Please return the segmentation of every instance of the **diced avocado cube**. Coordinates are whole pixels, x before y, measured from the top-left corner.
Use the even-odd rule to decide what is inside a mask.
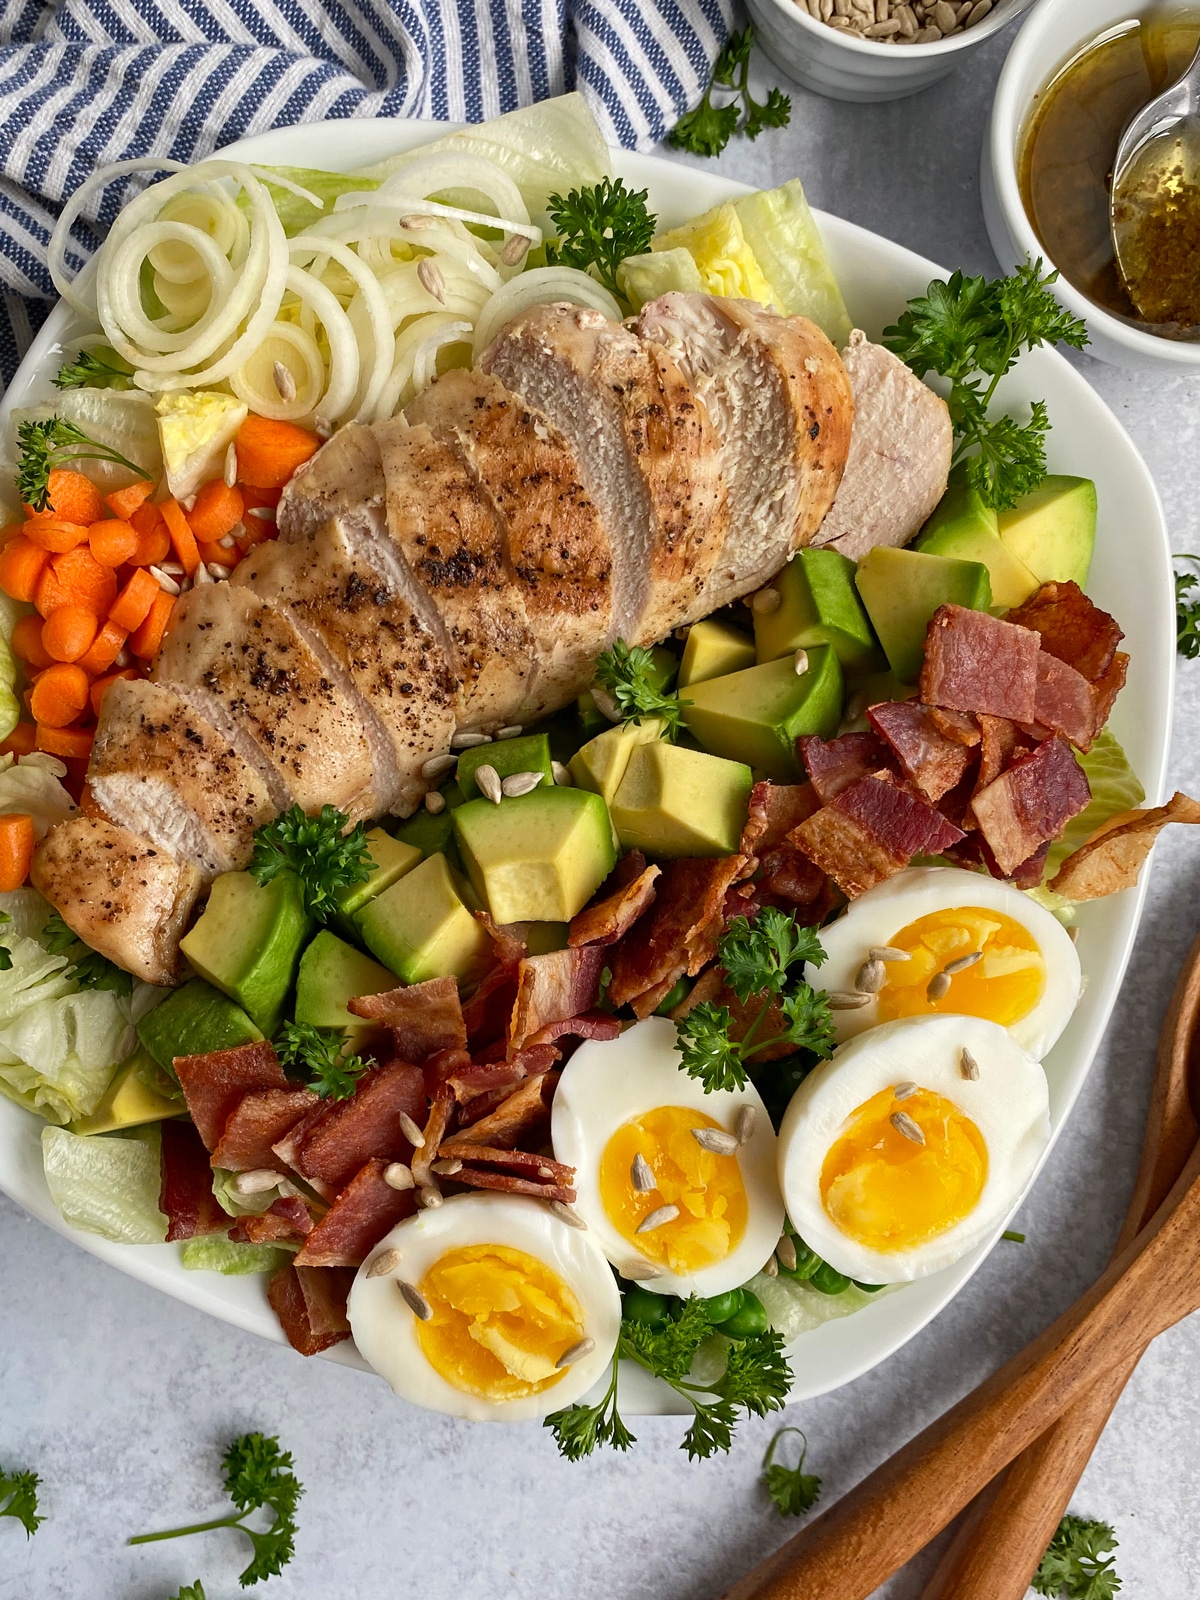
[[[982,563],[988,568],[993,605],[1006,610],[1020,604],[1038,587],[1038,579],[1000,537],[998,514],[985,504],[981,495],[969,482],[964,462],[952,468],[946,493],[925,524],[912,548],[920,552]]]
[[[358,1030],[363,1020],[354,1016],[347,1010],[347,1001],[358,996],[385,992],[396,986],[394,973],[324,928],[307,946],[301,958],[297,975],[294,1014],[296,1021],[322,1027]]]
[[[807,650],[807,670],[797,673],[792,655],[691,687],[683,714],[688,727],[709,753],[753,767],[775,782],[794,783],[802,779],[795,743],[801,735],[835,736],[842,712],[843,677],[836,653],[831,645],[819,645]]]
[[[657,644],[651,648],[651,662],[648,677],[654,688],[664,693],[670,690],[677,680],[680,662],[676,654],[665,646]]]
[[[371,873],[369,878],[343,888],[336,894],[342,917],[349,917],[370,899],[390,886],[420,861],[422,853],[415,845],[391,836],[381,826],[370,830],[366,836],[370,854]]]
[[[181,949],[195,971],[243,1008],[268,1038],[274,1036],[282,1016],[284,1004],[293,983],[301,951],[311,932],[311,921],[305,909],[300,879],[286,870],[262,886],[247,872],[228,872],[214,879],[206,908],[188,934],[181,941]]]
[[[645,718],[639,723],[629,722],[609,726],[578,751],[568,765],[576,786],[600,795],[610,806],[622,779],[632,751],[640,745],[660,740],[666,728],[665,722],[658,718]]]
[[[531,771],[540,772],[545,786],[554,784],[548,736],[544,732],[494,742],[464,750],[458,758],[457,782],[465,801],[479,798],[480,791],[475,780],[475,772],[482,765],[491,765],[502,779],[516,773]]]
[[[359,933],[370,951],[407,985],[435,977],[452,976],[467,982],[475,981],[491,959],[491,940],[463,900],[458,884],[444,854],[431,855],[355,915]]]
[[[576,703],[580,725],[584,738],[589,739],[613,724],[597,708],[592,693],[588,690],[580,694]]]
[[[878,646],[855,586],[855,562],[833,549],[801,550],[769,585],[780,594],[780,605],[772,612],[753,614],[757,659],[761,664],[793,653],[796,649],[826,644],[831,645],[846,671],[867,671],[881,664]]]
[[[1012,509],[999,513],[999,532],[1001,540],[1041,583],[1072,581],[1085,588],[1092,558],[1097,522],[1097,494],[1093,480],[1063,475],[1050,475]]]
[[[744,669],[755,664],[755,643],[745,632],[730,625],[713,619],[707,619],[693,625],[689,631],[682,658],[678,678],[679,688]]]
[[[970,609],[988,610],[992,603],[988,569],[983,563],[901,549],[876,547],[859,562],[856,581],[858,590],[892,669],[901,682],[915,683],[920,674],[928,625],[939,606],[954,603]]]
[[[444,853],[455,870],[462,870],[453,831],[452,810],[448,807],[435,815],[423,807],[395,827],[395,839],[420,851],[423,857]]]
[[[608,809],[600,795],[576,787],[557,787],[493,804],[485,799],[470,802],[455,813],[455,828],[462,857],[471,881],[497,923],[533,921],[568,922],[584,906],[615,865],[616,855]]]
[[[139,1041],[158,1065],[168,1073],[173,1073],[173,1061],[176,1056],[198,1055],[261,1041],[264,1035],[242,1008],[203,978],[195,977],[171,993],[140,1020],[136,1029]]]
[[[156,1082],[163,1075],[153,1057],[142,1047],[120,1066],[103,1097],[91,1115],[70,1124],[70,1132],[79,1135],[103,1134],[180,1115],[186,1109],[178,1092],[172,1097],[162,1091]]]
[[[736,851],[746,819],[753,776],[748,765],[661,742],[638,747],[633,753],[611,811],[623,849],[640,848],[652,857],[721,856]]]

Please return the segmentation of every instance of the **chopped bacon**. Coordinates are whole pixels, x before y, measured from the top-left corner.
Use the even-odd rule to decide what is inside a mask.
[[[482,925],[493,942],[496,961],[503,967],[510,968],[515,967],[519,960],[527,954],[527,943],[522,934],[516,931],[520,924],[497,925],[488,913],[480,911],[475,913],[476,920]]]
[[[1091,684],[1077,670],[1043,650],[1038,657],[1035,725],[1042,738],[1059,732],[1079,749],[1086,752],[1090,747],[1095,735],[1096,696]]]
[[[290,1196],[277,1199],[262,1214],[242,1216],[229,1231],[229,1237],[235,1241],[252,1243],[297,1242],[303,1240],[313,1229],[314,1223],[307,1206],[299,1197]]]
[[[468,1116],[476,1120],[490,1112],[519,1083],[526,1078],[536,1078],[549,1071],[561,1055],[554,1045],[546,1044],[529,1047],[511,1059],[501,1055],[496,1061],[467,1063],[446,1080],[453,1090],[458,1104],[470,1107],[460,1118]],[[495,1096],[487,1106],[479,1104],[485,1096]]]
[[[791,838],[851,899],[901,870],[916,855],[936,855],[964,836],[927,802],[883,778],[868,776],[858,780],[793,832]]]
[[[395,1057],[420,1065],[436,1051],[466,1048],[467,1036],[456,978],[442,977],[347,1001],[347,1008],[353,1015],[378,1022],[390,1029],[393,1035]]]
[[[291,1087],[272,1045],[265,1041],[226,1050],[175,1058],[174,1065],[191,1116],[206,1147],[211,1151],[217,1145],[227,1120],[245,1093],[253,1090]]]
[[[1006,717],[1018,722],[1034,722],[1036,706],[1037,662],[1040,642],[1037,632],[958,605],[944,605],[936,611],[927,629],[924,658],[919,685],[921,702],[946,709]]]
[[[969,748],[979,745],[981,738],[979,719],[974,714],[934,707],[929,710],[934,725],[943,736]]]
[[[605,963],[605,949],[598,944],[548,952],[523,958],[517,968],[517,995],[509,1028],[508,1051],[515,1055],[531,1038],[549,1025],[569,1020],[593,1008],[599,995],[601,973]]]
[[[436,1052],[425,1060],[422,1069],[425,1092],[428,1098],[432,1099],[440,1085],[471,1064],[471,1057],[466,1050],[455,1049]]]
[[[543,1128],[548,1120],[548,1110],[558,1078],[558,1073],[547,1072],[526,1078],[510,1091],[504,1091],[506,1097],[489,1113],[442,1142],[443,1153],[460,1145],[483,1144],[507,1149],[515,1147],[525,1137]]]
[[[565,1037],[592,1040],[610,1040],[620,1035],[623,1024],[613,1015],[599,1011],[589,1011],[582,1014],[547,1025],[530,1037],[529,1046],[534,1047],[546,1045],[559,1038]]]
[[[228,1227],[228,1215],[217,1202],[213,1193],[213,1175],[206,1149],[193,1125],[182,1118],[163,1121],[161,1128],[161,1180],[159,1208],[168,1219],[166,1239],[170,1241],[184,1240],[222,1230]]]
[[[805,912],[807,920],[814,922],[822,921],[822,908],[826,911],[832,908],[826,904],[829,892],[828,880],[823,872],[792,844],[784,844],[768,852],[761,860],[762,876],[755,886],[759,893],[760,904],[770,904]]]
[[[1015,887],[1026,890],[1038,887],[1042,883],[1051,842],[1047,839],[1026,861],[1018,865],[1009,875],[1009,879]]]
[[[342,1268],[298,1267],[290,1261],[270,1279],[268,1298],[279,1319],[289,1343],[302,1355],[315,1355],[350,1337],[350,1325],[346,1315],[346,1304],[354,1273]]]
[[[813,788],[822,805],[828,804],[842,791],[866,775],[891,768],[892,762],[887,746],[874,732],[866,731],[845,734],[828,742],[811,735],[799,738],[800,753]]]
[[[399,1222],[416,1211],[414,1191],[396,1191],[384,1181],[388,1161],[372,1157],[339,1193],[324,1216],[307,1236],[294,1262],[299,1267],[357,1267],[385,1235]]]
[[[914,700],[881,703],[868,708],[867,715],[873,726],[892,751],[902,773],[930,802],[935,803],[962,780],[972,761],[969,747],[959,740],[949,738],[936,726],[931,709]]]
[[[1021,605],[1007,614],[1007,621],[1038,633],[1042,650],[1073,668],[1089,681],[1095,682],[1107,673],[1123,634],[1114,619],[1095,605],[1073,581],[1046,583]]]
[[[683,858],[666,863],[653,905],[611,952],[609,997],[616,1006],[631,1002],[638,1016],[647,1016],[682,975],[695,975],[715,957],[718,938],[723,929],[726,890],[746,872],[747,859],[741,854],[722,858]],[[649,1001],[657,990],[659,999]]]
[[[498,1166],[504,1170],[514,1170],[538,1177],[544,1181],[567,1185],[573,1184],[576,1170],[549,1157],[521,1149],[510,1149],[477,1144],[467,1146],[456,1144],[450,1150],[451,1155],[477,1165]]]
[[[348,1099],[325,1104],[305,1118],[275,1151],[323,1196],[331,1199],[372,1156],[408,1162],[413,1149],[401,1130],[399,1118],[402,1111],[419,1123],[428,1113],[421,1069],[409,1063],[395,1062],[366,1072]]]
[[[430,1167],[437,1155],[438,1149],[449,1129],[455,1106],[455,1094],[453,1088],[448,1082],[440,1086],[430,1105],[429,1113],[422,1130],[424,1142],[414,1148],[410,1163],[414,1179],[418,1186],[428,1185],[431,1177]]]
[[[303,1116],[321,1104],[318,1096],[309,1089],[297,1087],[285,1089],[274,1088],[251,1091],[243,1096],[228,1117],[211,1159],[211,1166],[237,1172],[265,1168],[283,1167],[273,1149]]]
[[[528,1195],[547,1200],[555,1200],[568,1204],[573,1204],[577,1197],[573,1187],[525,1179],[509,1173],[502,1173],[465,1164],[455,1176],[454,1181],[472,1187]]]
[[[1161,830],[1170,823],[1200,824],[1200,803],[1177,791],[1165,806],[1127,811],[1112,818],[1088,838],[1082,846],[1066,858],[1050,885],[1052,889],[1074,900],[1084,900],[1102,897],[1136,885],[1141,868]]]
[[[594,945],[606,946],[619,940],[649,907],[654,898],[660,871],[659,866],[647,866],[641,851],[633,850],[624,857],[601,887],[593,901],[573,918],[569,928],[568,942],[571,947]]]
[[[978,719],[981,732],[981,758],[975,786],[976,793],[996,779],[1004,769],[1018,746],[1018,734],[1014,723],[1008,719],[981,715]]]
[[[1032,753],[1019,757],[999,777],[975,795],[972,803],[975,820],[1004,877],[1008,877],[1030,859],[1044,842],[1058,838],[1067,822],[1086,807],[1091,797],[1087,780],[1064,737],[1058,735],[1041,743]]]
[[[1092,683],[1094,701],[1093,708],[1094,726],[1097,732],[1106,724],[1118,695],[1125,684],[1130,658],[1125,652],[1116,651],[1107,670]]]
[[[781,844],[790,832],[820,807],[821,800],[811,782],[795,785],[780,785],[767,781],[759,781],[752,788],[747,819],[739,845],[739,852],[746,857],[760,857]]]

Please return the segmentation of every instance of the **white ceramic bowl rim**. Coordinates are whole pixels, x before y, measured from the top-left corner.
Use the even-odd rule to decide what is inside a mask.
[[[800,24],[801,30],[818,30],[821,39],[833,38],[854,53],[878,57],[901,56],[918,61],[941,57],[978,44],[1014,20],[1032,4],[1034,0],[998,0],[991,13],[979,23],[957,36],[921,45],[896,45],[886,41],[866,39],[851,29],[836,29],[811,17],[796,0],[770,0],[779,12]]]

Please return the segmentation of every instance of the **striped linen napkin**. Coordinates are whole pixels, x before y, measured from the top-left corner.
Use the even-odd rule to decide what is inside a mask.
[[[236,139],[282,125],[338,118],[419,117],[475,122],[575,88],[585,93],[609,142],[631,149],[650,148],[701,96],[731,23],[732,0],[57,0],[0,0],[0,383],[7,383],[55,296],[45,263],[47,241],[60,205],[100,164],[154,154],[191,162]],[[130,190],[119,182],[100,194],[84,218],[105,228]],[[80,259],[86,252],[86,228],[76,228]]]

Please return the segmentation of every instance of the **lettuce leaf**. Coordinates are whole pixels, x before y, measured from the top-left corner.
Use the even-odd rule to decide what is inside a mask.
[[[236,1218],[247,1215],[260,1215],[267,1211],[272,1203],[279,1198],[278,1188],[242,1195],[236,1190],[235,1183],[238,1173],[217,1168],[213,1173],[213,1193],[218,1203],[230,1217]]]
[[[32,753],[13,762],[11,758],[0,758],[0,813],[21,812],[32,814],[36,834],[39,840],[54,826],[76,815],[76,807],[70,795],[59,780],[66,770],[62,763],[47,754]]]
[[[75,1228],[121,1243],[157,1243],[165,1240],[167,1220],[158,1207],[161,1178],[161,1136],[157,1124],[135,1130],[129,1135],[78,1136],[62,1128],[46,1127],[42,1133],[43,1164],[48,1188],[65,1221]]]
[[[132,1048],[127,1002],[111,990],[97,989],[42,999],[25,1008],[0,1031],[0,1089],[51,1122],[65,1124],[90,1115],[102,1099],[117,1068]]]
[[[1090,805],[1067,825],[1062,838],[1051,846],[1045,876],[1047,881],[1055,875],[1064,860],[1084,843],[1100,827],[1114,816],[1140,805],[1145,798],[1144,787],[1131,767],[1122,747],[1109,729],[1104,728],[1087,754],[1077,754],[1077,759],[1088,779],[1092,795]]]
[[[780,1334],[789,1344],[802,1333],[812,1330],[826,1322],[851,1314],[879,1298],[878,1294],[868,1294],[853,1284],[840,1294],[826,1295],[804,1283],[781,1275],[773,1278],[760,1273],[746,1285],[762,1303],[772,1330]]]
[[[302,232],[314,222],[332,211],[334,201],[344,193],[377,188],[382,180],[365,176],[361,173],[346,173],[294,167],[264,167],[256,165],[255,170],[263,178],[286,234],[290,237]],[[271,173],[309,191],[325,204],[319,209],[284,185],[271,181]],[[248,211],[250,205],[241,191],[238,203]]]
[[[187,1270],[213,1271],[232,1276],[273,1272],[287,1261],[290,1252],[276,1245],[232,1241],[220,1233],[216,1233],[189,1240],[182,1245],[182,1264]]]

